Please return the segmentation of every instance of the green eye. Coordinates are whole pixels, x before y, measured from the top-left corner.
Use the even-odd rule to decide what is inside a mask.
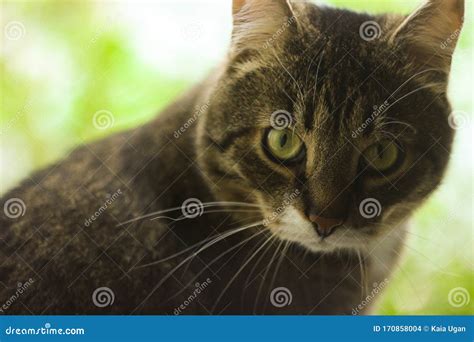
[[[394,142],[390,140],[383,140],[379,142],[368,147],[363,153],[364,157],[367,161],[370,167],[381,172],[385,172],[387,171],[396,165],[400,158],[400,153],[398,145]]]
[[[271,154],[276,158],[282,161],[293,161],[302,155],[304,145],[300,138],[296,134],[290,130],[286,129],[280,130],[275,129],[271,129],[267,134],[266,140],[266,144]]]

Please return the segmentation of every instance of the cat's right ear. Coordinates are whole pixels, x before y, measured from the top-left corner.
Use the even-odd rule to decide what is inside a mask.
[[[296,17],[290,4],[287,0],[233,0],[232,6],[233,14],[232,53],[238,54],[246,50],[260,50],[269,48],[280,43],[292,30],[296,28]]]
[[[407,17],[392,34],[391,40],[407,47],[410,53],[418,63],[447,72],[449,71],[452,56],[463,24],[464,10],[464,0],[425,0],[423,4],[413,13]]]

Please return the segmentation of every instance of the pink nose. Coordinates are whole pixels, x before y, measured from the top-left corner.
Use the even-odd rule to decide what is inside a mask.
[[[323,237],[323,238],[328,236],[332,234],[337,227],[341,225],[345,221],[342,219],[326,218],[314,214],[310,214],[309,217],[310,221],[312,221],[316,226],[316,230],[319,236]]]

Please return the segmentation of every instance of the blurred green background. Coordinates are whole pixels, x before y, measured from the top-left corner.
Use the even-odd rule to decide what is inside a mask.
[[[1,161],[0,192],[4,193],[31,172],[60,158],[77,145],[147,121],[192,84],[202,78],[225,54],[231,31],[230,1],[188,1],[171,0],[161,1],[1,1],[2,43],[0,53],[1,81],[1,117],[0,121]],[[473,69],[472,4],[468,2],[464,29],[455,55],[449,93],[459,121],[455,147],[449,171],[443,185],[416,214],[412,231],[406,244],[404,256],[377,307],[377,314],[472,314],[474,306],[473,218],[472,79]],[[373,13],[387,11],[409,13],[418,3],[410,0],[332,0],[329,4]],[[113,121],[106,129],[98,129],[93,123],[94,114],[102,109],[112,113]]]

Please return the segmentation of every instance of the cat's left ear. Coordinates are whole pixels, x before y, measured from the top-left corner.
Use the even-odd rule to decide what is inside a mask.
[[[453,53],[463,24],[464,16],[464,0],[426,0],[424,4],[418,8],[415,12],[408,16],[394,32],[390,39],[408,47],[410,54],[416,58],[418,62],[430,67],[442,70],[444,72],[449,72]]]
[[[292,31],[296,25],[296,16],[293,11],[292,6],[287,0],[233,0],[232,6],[233,16],[232,49],[236,54],[248,49],[257,50],[262,50],[270,47],[270,45],[278,44],[284,37]]]

